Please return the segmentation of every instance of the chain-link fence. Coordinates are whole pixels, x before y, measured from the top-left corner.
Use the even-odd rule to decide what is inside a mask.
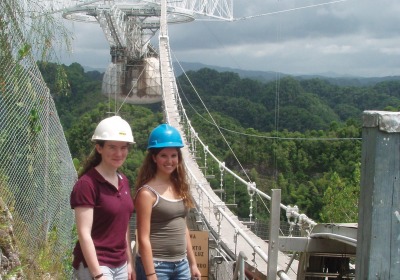
[[[0,196],[12,214],[14,222],[14,235],[23,249],[35,255],[44,244],[51,241],[53,246],[52,261],[56,261],[58,257],[63,258],[71,247],[72,230],[74,221],[72,212],[69,205],[69,194],[77,176],[54,102],[31,53],[17,22],[10,12],[5,10],[11,8],[2,0],[0,22]]]

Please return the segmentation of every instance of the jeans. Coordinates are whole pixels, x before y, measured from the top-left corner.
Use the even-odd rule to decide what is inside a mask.
[[[185,258],[179,261],[153,261],[158,280],[191,280],[191,275],[188,260]],[[143,267],[142,262],[140,257],[136,257],[135,265],[136,273],[137,280],[147,280],[146,275]]]
[[[100,268],[103,274],[103,278],[105,278],[108,280],[124,280],[128,279],[128,276],[127,265],[125,262],[125,264],[119,267],[115,268],[110,268],[106,266],[100,266]],[[74,270],[74,280],[91,280],[94,278],[93,277],[90,273],[88,268],[83,266],[83,263],[80,263],[78,270]]]

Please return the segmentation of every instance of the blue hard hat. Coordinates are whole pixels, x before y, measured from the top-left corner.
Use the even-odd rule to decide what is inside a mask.
[[[182,148],[184,145],[180,134],[178,130],[168,124],[162,124],[153,129],[153,130],[150,134],[148,142],[148,146],[147,149],[156,148],[164,148],[171,147]]]

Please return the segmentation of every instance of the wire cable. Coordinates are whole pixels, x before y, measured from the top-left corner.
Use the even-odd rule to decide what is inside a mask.
[[[277,14],[283,13],[290,12],[303,9],[312,8],[320,6],[328,5],[337,3],[349,1],[347,0],[337,0],[335,1],[328,2],[317,4],[316,4],[305,6],[294,8],[283,10],[265,13],[257,15],[243,17],[237,18],[235,18],[231,21],[238,21],[251,19],[259,17]]]
[[[196,94],[198,98],[208,114],[212,121],[212,123],[217,129],[226,144],[245,175],[248,180],[251,181],[245,169],[240,162],[238,158],[222,132],[222,131],[211,114],[206,105],[202,99],[191,81],[187,75],[179,61],[177,59],[174,53],[171,52],[174,57],[182,71],[185,76]]]

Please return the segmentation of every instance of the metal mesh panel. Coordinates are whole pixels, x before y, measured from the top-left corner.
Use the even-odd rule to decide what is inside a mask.
[[[1,6],[1,13],[5,15],[0,21],[0,195],[13,215],[15,236],[18,241],[23,244],[25,249],[33,252],[48,240],[50,232],[56,233],[53,238],[55,256],[65,257],[65,252],[71,249],[72,228],[74,223],[73,214],[69,206],[69,195],[72,187],[77,178],[77,174],[73,165],[70,152],[57,114],[55,105],[49,91],[33,58],[28,53],[24,53],[27,44],[18,28],[18,24],[12,19],[7,19],[6,14],[3,10],[7,8],[4,1]]]

